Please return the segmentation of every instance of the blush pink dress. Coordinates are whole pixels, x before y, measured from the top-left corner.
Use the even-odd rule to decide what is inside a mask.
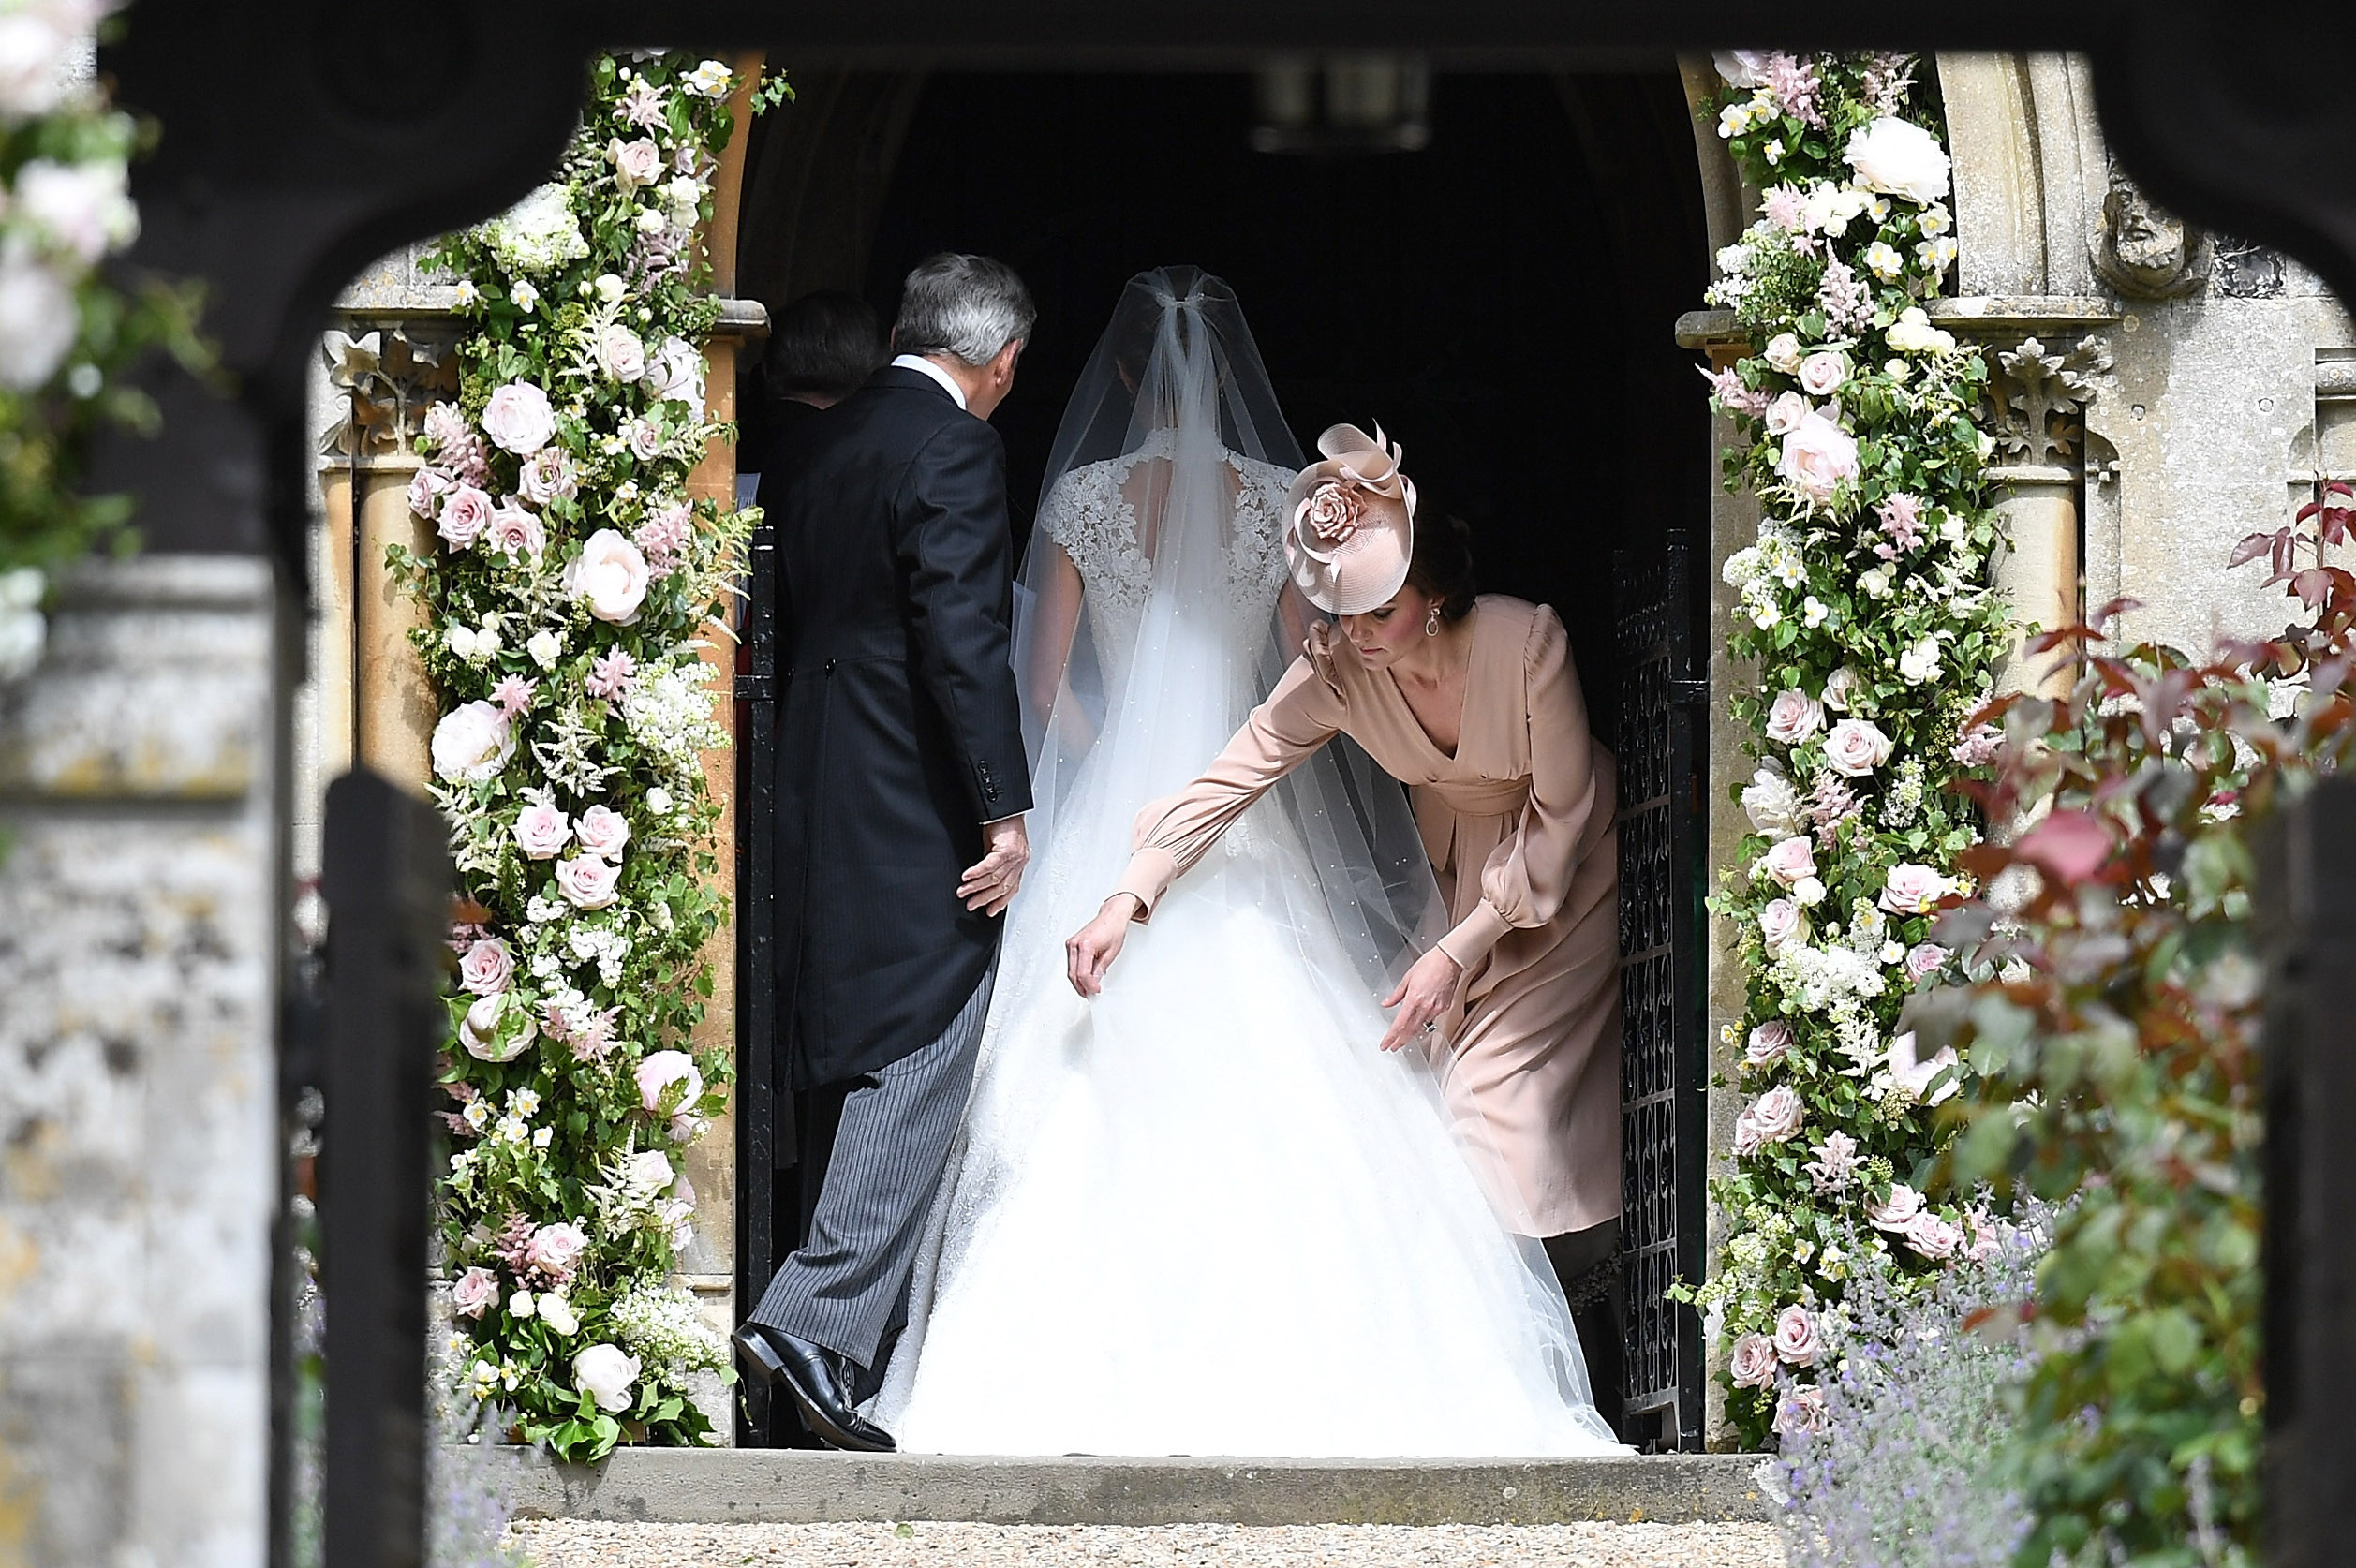
[[[1490,594],[1477,599],[1459,743],[1452,756],[1433,744],[1389,673],[1366,667],[1349,640],[1314,627],[1304,653],[1203,775],[1179,794],[1151,803],[1136,819],[1134,854],[1118,886],[1150,912],[1174,880],[1196,863],[1252,802],[1337,733],[1346,733],[1406,786],[1453,926],[1438,944],[1466,970],[1459,1001],[1435,1036],[1434,1057],[1454,1055],[1445,1078],[1450,1095],[1483,1122],[1519,1199],[1513,1223],[1539,1237],[1585,1229],[1617,1218],[1621,1206],[1620,1029],[1613,769],[1609,754],[1593,741],[1564,629],[1552,609]]]

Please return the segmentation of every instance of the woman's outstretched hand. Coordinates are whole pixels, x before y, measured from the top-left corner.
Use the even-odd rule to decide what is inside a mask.
[[[1399,1009],[1380,1046],[1385,1051],[1395,1051],[1415,1041],[1452,1007],[1464,970],[1445,951],[1435,948],[1419,958],[1382,1005]]]
[[[1104,902],[1096,917],[1066,941],[1068,979],[1082,998],[1093,998],[1102,991],[1104,977],[1122,949],[1134,912],[1141,907],[1134,895],[1116,894]]]

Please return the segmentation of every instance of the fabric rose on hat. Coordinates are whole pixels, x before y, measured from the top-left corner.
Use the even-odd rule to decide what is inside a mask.
[[[1776,696],[1770,706],[1766,723],[1766,733],[1771,741],[1787,746],[1798,745],[1815,734],[1824,724],[1824,708],[1819,701],[1796,688],[1788,688]]]
[[[498,1285],[496,1274],[477,1265],[468,1268],[452,1284],[452,1309],[457,1315],[472,1319],[479,1318],[497,1300]]]
[[[611,624],[630,625],[636,621],[652,577],[645,556],[630,540],[614,529],[599,529],[585,543],[580,554],[566,565],[561,584],[566,592],[587,600],[591,615]]]
[[[515,381],[501,386],[491,394],[481,421],[484,433],[496,446],[519,457],[529,457],[540,451],[554,437],[556,427],[555,412],[544,391],[530,382]]]
[[[1729,1373],[1736,1387],[1762,1388],[1771,1385],[1777,1377],[1778,1361],[1773,1341],[1764,1334],[1750,1332],[1741,1337],[1732,1348],[1729,1359]]]
[[[1815,1318],[1803,1307],[1794,1303],[1785,1308],[1776,1320],[1773,1345],[1776,1356],[1786,1364],[1800,1367],[1815,1366],[1821,1356],[1823,1346]]]
[[[479,940],[470,945],[461,961],[460,970],[463,988],[481,996],[489,996],[506,990],[513,970],[512,956],[503,939],[491,938]]]
[[[555,869],[555,879],[562,895],[578,909],[596,910],[610,907],[617,898],[619,867],[597,855],[582,855],[559,863]]]
[[[1318,542],[1331,548],[1345,544],[1357,531],[1366,514],[1365,501],[1354,486],[1339,481],[1327,481],[1316,486],[1302,510],[1302,525],[1305,531]]]
[[[704,1085],[700,1072],[686,1052],[667,1050],[649,1054],[640,1061],[633,1072],[645,1111],[663,1116],[691,1106],[703,1098]],[[671,1093],[674,1085],[679,1087],[675,1099]]]
[[[585,1348],[573,1358],[574,1387],[592,1396],[600,1410],[612,1415],[629,1410],[632,1403],[631,1390],[642,1370],[641,1361],[612,1345],[600,1344]]]
[[[1826,766],[1846,777],[1864,777],[1889,760],[1894,750],[1894,742],[1870,720],[1849,717],[1834,724],[1824,745]]]
[[[447,780],[459,783],[476,782],[497,776],[511,755],[515,745],[512,727],[504,711],[496,703],[478,700],[452,709],[437,722],[429,746],[437,775]]]
[[[1931,132],[1907,121],[1887,115],[1853,131],[1843,155],[1865,189],[1905,199],[1924,206],[1944,200],[1949,193],[1951,166],[1949,155]]]

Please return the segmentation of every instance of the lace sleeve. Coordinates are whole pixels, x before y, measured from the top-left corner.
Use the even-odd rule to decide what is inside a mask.
[[[1143,604],[1150,580],[1150,565],[1136,552],[1134,526],[1111,466],[1096,463],[1069,471],[1052,488],[1041,508],[1036,525],[1064,549],[1079,571],[1089,592],[1110,604],[1132,606]]]
[[[1294,475],[1284,468],[1250,459],[1237,458],[1235,462],[1240,483],[1236,510],[1236,533],[1230,555],[1230,589],[1234,602],[1260,613],[1272,606],[1286,575],[1282,523],[1282,504]]]

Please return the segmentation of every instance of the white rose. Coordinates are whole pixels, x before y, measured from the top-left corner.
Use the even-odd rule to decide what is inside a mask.
[[[668,216],[661,211],[655,208],[645,208],[637,214],[634,226],[641,234],[660,235],[669,226]]]
[[[587,599],[592,616],[610,623],[629,626],[636,621],[650,581],[650,571],[645,556],[628,538],[610,528],[596,531],[564,570],[562,585],[567,593]]]
[[[488,779],[500,772],[513,752],[515,743],[511,725],[502,707],[486,701],[475,701],[453,709],[437,722],[429,746],[437,774],[447,780],[464,783]]]
[[[1845,713],[1862,697],[1863,677],[1855,668],[1844,665],[1828,677],[1821,699],[1824,707],[1834,712]]]
[[[1894,749],[1894,742],[1870,720],[1849,717],[1835,723],[1824,743],[1827,766],[1847,777],[1864,777],[1889,760]]]
[[[645,798],[647,808],[658,816],[669,815],[674,806],[674,798],[666,789],[657,786],[648,791]]]
[[[1828,889],[1818,877],[1812,875],[1800,879],[1791,886],[1792,898],[1803,908],[1813,908],[1822,903],[1828,895]]]
[[[1901,654],[1898,663],[1899,673],[1911,685],[1921,685],[1937,679],[1941,672],[1941,651],[1935,640],[1926,639]]]
[[[642,1362],[612,1345],[600,1344],[586,1348],[574,1357],[572,1367],[575,1388],[592,1395],[600,1409],[610,1414],[629,1410],[633,1402],[630,1391],[641,1371]]]
[[[1796,374],[1803,358],[1802,349],[1795,334],[1787,332],[1773,336],[1765,347],[1761,354],[1772,369],[1786,375]]]
[[[1800,806],[1797,791],[1790,782],[1782,776],[1762,768],[1755,772],[1753,781],[1741,791],[1741,804],[1756,830],[1778,836],[1797,833],[1800,821]]]
[[[1821,350],[1808,356],[1801,363],[1797,373],[1802,388],[1809,395],[1818,397],[1828,396],[1848,379],[1849,366],[1845,355],[1833,350]]]
[[[595,855],[585,855],[559,862],[555,869],[555,879],[561,894],[576,908],[589,910],[608,908],[616,901],[619,868],[612,863]]]
[[[1766,732],[1770,740],[1787,746],[1800,744],[1814,735],[1824,724],[1823,703],[1797,688],[1787,688],[1772,701],[1767,717]]]
[[[1812,841],[1807,836],[1794,836],[1780,840],[1768,851],[1761,860],[1768,875],[1786,889],[1792,888],[1804,879],[1815,877],[1816,872]]]
[[[699,1069],[684,1051],[667,1050],[649,1054],[638,1063],[633,1075],[640,1091],[644,1109],[652,1114],[660,1112],[669,1087],[674,1084],[681,1086],[674,1114],[687,1115],[704,1094],[704,1085]]]
[[[1771,954],[1779,953],[1791,946],[1804,942],[1808,935],[1808,924],[1800,907],[1793,900],[1779,898],[1763,907],[1758,915],[1764,944]]]
[[[1924,128],[1894,116],[1885,116],[1851,133],[1843,156],[1866,189],[1903,198],[1925,206],[1944,200],[1949,189],[1950,159],[1935,136]]]
[[[512,976],[513,958],[504,940],[493,937],[474,941],[462,957],[460,968],[462,985],[479,997],[495,995],[506,990]]]
[[[564,1295],[551,1292],[541,1294],[538,1301],[538,1317],[547,1327],[560,1338],[572,1336],[580,1327],[577,1315]]]
[[[625,1181],[630,1187],[647,1193],[659,1193],[673,1185],[676,1174],[666,1154],[660,1150],[646,1150],[629,1157],[625,1163]]]
[[[606,155],[615,167],[616,184],[626,190],[636,190],[654,184],[663,174],[664,163],[660,150],[652,140],[644,138],[626,143],[617,138],[610,141]]]
[[[624,279],[615,274],[606,273],[599,275],[593,282],[594,290],[600,303],[607,304],[616,304],[626,297],[628,287]]]
[[[675,335],[668,337],[656,349],[645,377],[657,401],[678,401],[700,410],[704,401],[705,357],[688,341]]]
[[[545,392],[537,384],[513,380],[492,392],[481,421],[483,432],[496,446],[518,456],[528,457],[536,453],[554,437],[556,427],[555,412]]]
[[[1776,471],[1809,501],[1819,504],[1830,499],[1842,482],[1856,479],[1860,471],[1857,444],[1852,436],[1821,412],[1810,411],[1786,437]]]
[[[1786,391],[1771,402],[1766,409],[1764,421],[1769,436],[1779,438],[1794,431],[1810,411],[1806,398],[1798,392]]]
[[[527,1012],[521,1013],[521,1025],[511,1037],[502,1037],[510,992],[500,992],[481,998],[470,1006],[460,1026],[460,1043],[469,1056],[494,1064],[512,1059],[537,1036],[537,1025]]]
[[[562,811],[548,798],[544,797],[528,805],[519,814],[511,833],[519,848],[528,859],[551,860],[561,851],[572,836],[572,827]]]
[[[15,211],[45,229],[53,241],[87,265],[127,244],[138,234],[138,214],[126,192],[127,170],[124,165],[110,161],[67,164],[36,158],[20,169],[15,187]]]
[[[646,372],[646,356],[644,342],[629,329],[616,324],[608,327],[600,333],[598,343],[599,363],[606,374],[618,381],[633,383],[641,379]]]
[[[564,640],[561,634],[551,629],[542,629],[526,640],[526,648],[527,654],[539,667],[544,670],[552,669],[562,657],[564,650]]]
[[[1750,89],[1765,84],[1766,51],[1723,51],[1712,52],[1712,63],[1724,81],[1738,88]]]
[[[532,1293],[526,1289],[519,1289],[511,1294],[508,1303],[508,1310],[511,1316],[519,1319],[529,1319],[535,1315],[537,1304]]]
[[[1945,354],[1952,351],[1957,345],[1953,334],[1932,325],[1924,310],[1919,306],[1912,306],[1904,311],[1886,334],[1889,348],[1904,353]]]
[[[1873,599],[1877,600],[1887,599],[1893,590],[1896,569],[1893,563],[1886,563],[1860,574],[1858,584]]]
[[[71,287],[47,261],[32,252],[0,247],[0,386],[18,392],[32,392],[47,384],[77,341],[81,322],[80,310]]]
[[[83,4],[20,6],[0,14],[0,113],[18,118],[43,114],[57,107],[73,83],[72,61],[101,13],[98,6]]]

